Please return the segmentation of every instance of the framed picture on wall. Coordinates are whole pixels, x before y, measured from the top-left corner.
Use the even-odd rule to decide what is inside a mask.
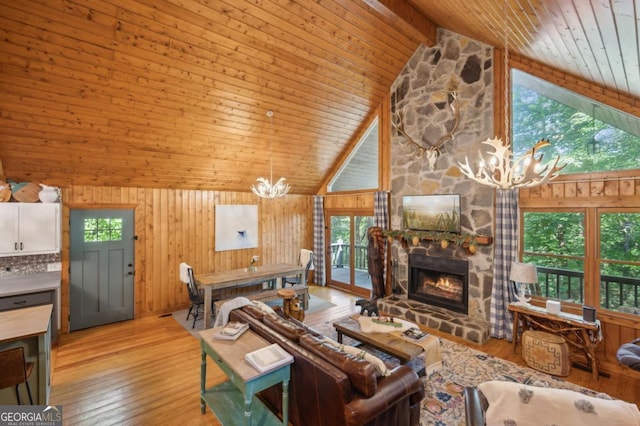
[[[215,208],[215,251],[222,251],[252,248],[258,248],[258,205],[217,205]]]
[[[402,197],[403,219],[403,228],[408,229],[431,231],[461,233],[461,217],[460,194],[435,194],[433,195],[406,195]]]

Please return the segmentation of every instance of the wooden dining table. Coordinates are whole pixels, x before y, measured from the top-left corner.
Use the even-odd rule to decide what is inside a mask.
[[[211,327],[211,308],[213,293],[223,290],[235,289],[258,284],[267,283],[270,291],[280,287],[283,278],[297,275],[299,279],[299,283],[306,285],[303,266],[284,263],[280,263],[248,268],[238,269],[206,273],[195,275],[195,279],[198,286],[204,290],[204,316],[205,328]],[[237,295],[242,297],[242,292]]]

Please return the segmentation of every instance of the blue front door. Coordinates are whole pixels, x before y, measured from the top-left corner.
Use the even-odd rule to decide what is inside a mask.
[[[91,210],[71,209],[70,214],[70,331],[76,330],[133,318],[134,296],[134,210]]]

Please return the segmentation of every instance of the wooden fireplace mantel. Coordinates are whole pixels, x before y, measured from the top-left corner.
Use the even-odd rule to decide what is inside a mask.
[[[392,230],[385,233],[391,243],[396,238],[406,249],[410,244],[416,246],[420,244],[420,241],[434,242],[438,242],[442,243],[444,241],[458,245],[466,249],[471,254],[475,253],[473,246],[482,245],[491,245],[493,242],[493,237],[485,235],[473,235],[455,234],[443,232],[430,232],[406,230]]]

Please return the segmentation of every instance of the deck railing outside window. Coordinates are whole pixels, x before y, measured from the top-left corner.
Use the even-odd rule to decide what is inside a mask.
[[[533,293],[547,298],[571,301],[580,304],[584,303],[583,297],[584,291],[584,273],[578,271],[541,267],[537,267],[539,284],[534,288]],[[601,275],[601,308],[634,313],[640,315],[640,278],[633,278]],[[331,247],[331,268],[340,268],[348,264],[350,250],[349,245],[333,243]],[[355,254],[355,269],[368,270],[367,257],[367,246],[363,245],[354,246]],[[632,301],[630,305],[629,301],[630,297]]]
[[[350,248],[348,244],[331,243],[331,268],[341,268],[344,266],[349,264]],[[367,271],[368,269],[367,254],[367,245],[355,245],[354,248],[355,255],[354,264],[355,269]]]
[[[583,300],[584,275],[582,272],[552,268],[537,267],[539,283],[534,290],[534,294],[554,299],[567,300],[582,304]],[[601,275],[601,308],[634,313],[640,313],[640,278],[633,278]],[[631,295],[632,302],[630,307],[629,300],[629,295]]]

